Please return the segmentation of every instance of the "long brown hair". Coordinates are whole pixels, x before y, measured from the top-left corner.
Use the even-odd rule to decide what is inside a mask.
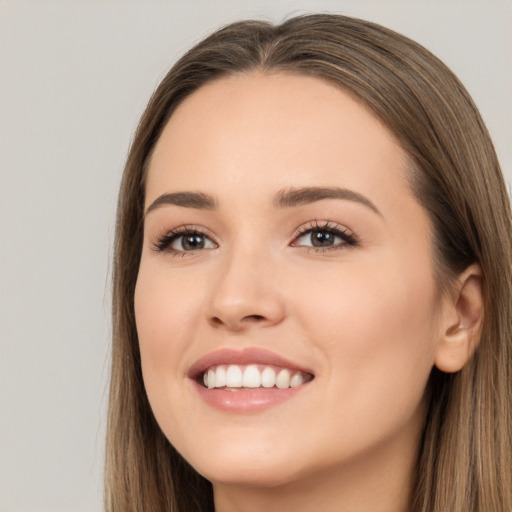
[[[152,414],[143,385],[133,303],[135,285],[141,255],[146,168],[150,154],[167,121],[182,100],[209,81],[234,74],[256,70],[311,75],[338,85],[365,105],[394,133],[411,159],[411,187],[432,221],[436,256],[436,274],[441,290],[450,285],[454,276],[474,262],[480,263],[484,277],[485,317],[479,348],[466,366],[457,374],[446,374],[434,369],[430,380],[430,403],[418,457],[417,472],[411,495],[411,512],[501,512],[512,510],[512,241],[510,204],[493,145],[482,120],[468,93],[447,67],[419,44],[374,23],[342,16],[324,14],[296,17],[276,26],[260,21],[238,22],[223,28],[194,47],[171,69],[153,95],[136,131],[122,181],[118,206],[113,277],[113,355],[107,439],[105,504],[108,512],[160,511],[187,512],[213,510],[212,486],[186,463],[162,434]]]

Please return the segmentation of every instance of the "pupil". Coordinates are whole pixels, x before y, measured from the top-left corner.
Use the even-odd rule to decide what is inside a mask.
[[[334,239],[334,235],[331,233],[323,231],[317,231],[311,235],[312,245],[316,247],[329,246],[333,244]]]
[[[183,249],[187,250],[191,250],[200,249],[204,247],[204,237],[201,235],[196,235],[189,235],[184,237],[182,243]]]

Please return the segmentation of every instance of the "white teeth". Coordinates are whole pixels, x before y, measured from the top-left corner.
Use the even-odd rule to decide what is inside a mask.
[[[226,386],[235,388],[242,387],[242,380],[243,376],[242,371],[240,367],[236,365],[230,365],[227,370],[226,375]]]
[[[263,368],[255,364],[244,366],[234,365],[221,365],[210,368],[203,373],[203,382],[205,387],[209,389],[218,388],[273,388],[284,389],[297,387],[312,379],[312,376],[299,371],[292,374],[291,370],[284,368],[280,369],[276,376],[276,371],[273,367],[267,366]]]
[[[276,377],[275,372],[272,368],[268,367],[266,367],[263,371],[261,375],[261,380],[262,386],[266,388],[270,388],[274,386],[275,384]]]
[[[245,368],[243,375],[243,387],[252,388],[256,388],[260,387],[261,383],[261,375],[256,365],[250,365]]]
[[[276,387],[280,389],[285,389],[289,387],[290,387],[290,378],[291,374],[289,370],[285,369],[282,369],[279,373],[276,378]]]
[[[216,370],[216,376],[215,387],[222,387],[226,386],[226,370],[224,366],[218,366]]]
[[[297,387],[303,384],[304,383],[304,379],[302,375],[300,373],[297,373],[293,374],[290,380],[290,387]]]
[[[215,387],[216,387],[216,378],[215,371],[212,369],[211,368],[208,372],[207,383],[208,388],[211,389]]]

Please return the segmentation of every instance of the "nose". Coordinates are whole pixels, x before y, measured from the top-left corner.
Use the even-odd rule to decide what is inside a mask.
[[[257,327],[270,327],[281,323],[285,317],[285,306],[283,294],[283,290],[279,288],[279,279],[276,279],[277,269],[270,259],[263,257],[261,252],[245,250],[231,255],[225,261],[219,262],[217,273],[212,280],[213,284],[206,310],[206,314],[209,324],[216,328],[222,328],[235,332]]]

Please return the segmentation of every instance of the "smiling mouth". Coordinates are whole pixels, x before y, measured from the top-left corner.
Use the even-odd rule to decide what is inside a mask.
[[[226,365],[221,364],[210,367],[198,375],[198,381],[204,388],[213,389],[231,390],[234,391],[246,389],[285,389],[298,387],[312,380],[315,377],[309,373],[292,369],[270,365],[251,364],[245,365],[232,364]]]

